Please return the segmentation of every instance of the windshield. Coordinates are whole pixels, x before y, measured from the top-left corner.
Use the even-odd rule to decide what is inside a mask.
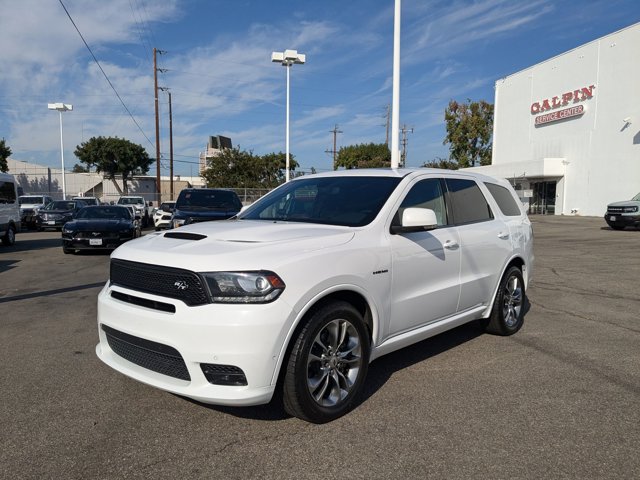
[[[200,190],[183,190],[177,199],[175,208],[179,210],[204,210],[241,211],[242,205],[237,195],[233,191],[219,190],[202,189]]]
[[[77,200],[75,199],[83,201],[88,205],[99,205],[99,203],[97,199],[96,198],[86,197],[81,197],[75,198],[75,197],[72,199]]]
[[[44,209],[47,210],[73,210],[75,207],[76,202],[70,201],[53,201],[48,204]]]
[[[44,203],[44,198],[41,196],[22,196],[24,197],[19,197],[19,204],[40,204]]]
[[[636,196],[631,199],[633,201],[640,201],[640,194],[639,192]]]
[[[376,216],[401,179],[396,177],[321,177],[293,181],[259,200],[239,216],[240,219],[265,220],[276,220],[357,227],[369,224]]]
[[[131,214],[128,208],[112,206],[86,207],[81,209],[76,216],[77,219],[96,219],[119,220],[131,220]]]
[[[169,212],[172,211],[175,205],[175,202],[163,202],[160,207],[159,210],[161,210],[165,212]]]
[[[139,198],[121,198],[118,200],[118,204],[121,205],[129,205],[144,204],[144,203],[143,199],[138,197]]]

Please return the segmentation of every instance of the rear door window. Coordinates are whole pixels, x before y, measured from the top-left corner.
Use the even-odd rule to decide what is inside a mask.
[[[452,208],[454,223],[458,225],[487,221],[493,219],[493,214],[489,205],[481,190],[475,181],[466,179],[461,179],[447,178],[446,183]]]

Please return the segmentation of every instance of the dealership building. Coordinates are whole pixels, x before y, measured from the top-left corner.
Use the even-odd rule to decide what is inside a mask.
[[[629,199],[640,191],[640,22],[496,81],[492,165],[468,169],[507,179],[512,182],[530,213],[599,216],[605,214],[607,203]]]

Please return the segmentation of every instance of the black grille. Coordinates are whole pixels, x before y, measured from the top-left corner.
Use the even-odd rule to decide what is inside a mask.
[[[102,329],[105,333],[110,348],[117,354],[123,358],[135,364],[158,373],[183,380],[190,381],[190,376],[183,359],[179,352],[175,349],[169,346],[140,338],[119,331],[105,325],[101,325]]]
[[[234,386],[243,386],[247,385],[247,380],[243,370],[238,367],[230,365],[210,364],[201,364],[201,368],[208,382],[212,384]]]
[[[202,280],[198,274],[190,271],[181,269],[113,259],[110,268],[110,282],[114,284],[135,290],[180,300],[190,306],[202,305],[210,302],[209,298]]]
[[[136,305],[148,308],[162,311],[170,313],[175,313],[176,309],[174,305],[147,299],[137,297],[113,290],[111,293],[112,297],[118,300]]]
[[[608,213],[623,213],[624,211],[624,207],[608,207]]]

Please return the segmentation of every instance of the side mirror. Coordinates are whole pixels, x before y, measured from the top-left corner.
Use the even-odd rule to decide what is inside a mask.
[[[437,228],[437,218],[435,213],[432,209],[418,208],[406,208],[403,212],[400,226],[394,225],[391,226],[391,233],[395,234],[417,232],[433,230]]]

